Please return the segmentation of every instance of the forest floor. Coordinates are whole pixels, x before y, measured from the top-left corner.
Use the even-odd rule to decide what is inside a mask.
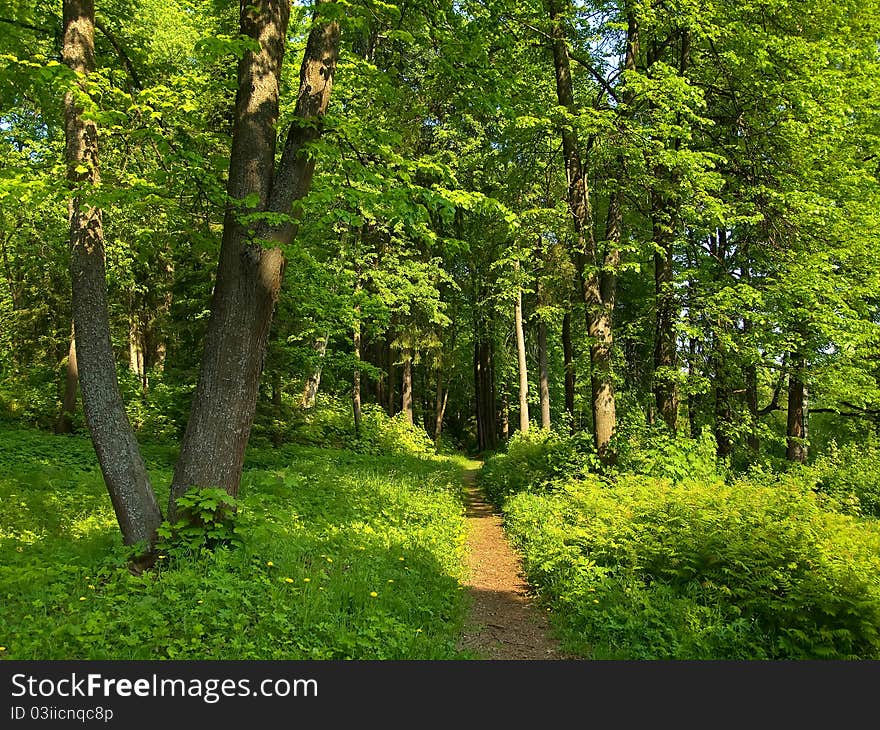
[[[520,559],[508,542],[503,531],[501,518],[483,496],[476,484],[477,470],[466,470],[464,474],[466,515],[468,526],[468,563],[469,573],[466,582],[471,598],[466,624],[458,648],[471,651],[480,658],[496,660],[532,660],[565,658],[561,653],[557,642],[551,638],[549,625],[546,616],[533,602],[530,590],[521,573]]]

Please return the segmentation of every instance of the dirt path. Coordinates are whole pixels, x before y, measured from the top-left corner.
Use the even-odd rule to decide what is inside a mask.
[[[466,491],[466,513],[468,524],[468,559],[470,575],[467,585],[472,599],[467,622],[458,648],[462,650],[471,650],[481,658],[499,660],[519,660],[562,659],[557,643],[550,638],[548,623],[545,616],[531,601],[527,585],[522,577],[519,558],[507,542],[502,529],[502,520],[485,500],[476,485],[477,470],[468,470],[464,476]]]

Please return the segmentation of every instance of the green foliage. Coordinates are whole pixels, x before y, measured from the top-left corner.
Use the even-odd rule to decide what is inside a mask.
[[[464,607],[461,587],[464,529],[460,499],[460,462],[451,459],[361,455],[352,452],[296,446],[249,451],[236,515],[238,548],[218,543],[213,550],[162,552],[154,569],[135,576],[128,570],[128,551],[119,544],[118,530],[89,441],[80,437],[53,437],[31,431],[4,429],[0,433],[0,617],[0,643],[10,659],[158,659],[442,659],[459,657],[455,647]],[[225,496],[208,489],[185,499],[204,524],[218,524],[218,513],[229,513]],[[148,465],[155,484],[168,484],[175,450],[163,445],[145,444]]]
[[[618,455],[617,468],[622,473],[629,472],[662,479],[670,479],[674,484],[684,480],[713,481],[718,479],[722,468],[716,456],[717,445],[710,429],[704,428],[699,438],[695,439],[673,435],[664,426],[628,425],[616,434],[614,444]]]
[[[300,444],[349,448],[360,453],[377,455],[430,456],[435,453],[434,444],[423,429],[409,424],[401,412],[390,418],[382,408],[374,404],[363,404],[360,433],[356,435],[351,403],[339,398],[327,397],[319,394],[316,406],[293,415],[292,422],[285,434],[286,438]]]
[[[880,441],[875,436],[860,443],[852,443],[841,446],[832,443],[829,450],[814,461],[810,466],[803,470],[804,476],[814,482],[818,492],[835,500],[844,510],[874,517],[880,517]]]
[[[665,480],[641,476],[620,477],[612,484],[594,476],[582,481],[561,483],[548,493],[520,493],[506,502],[507,527],[524,554],[527,573],[554,611],[555,621],[570,649],[590,657],[637,659],[841,659],[880,658],[880,526],[824,510],[817,494],[794,483],[763,484],[744,480],[729,486],[717,481],[686,481],[676,486]]]
[[[540,487],[557,478],[574,478],[598,467],[598,460],[589,434],[583,433],[573,436],[552,430],[532,428],[526,433],[517,430],[508,442],[506,452],[495,454],[486,461],[479,477],[481,485],[490,499],[499,504],[512,495],[532,486]]]
[[[178,509],[179,519],[172,524],[166,520],[158,529],[159,541],[156,547],[157,551],[179,556],[181,552],[198,554],[204,551],[213,550],[220,546],[240,546],[242,542],[240,530],[237,523],[237,500],[221,488],[204,488],[190,489],[176,500]]]

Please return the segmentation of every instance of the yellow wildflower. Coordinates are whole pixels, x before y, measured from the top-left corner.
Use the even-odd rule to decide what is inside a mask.
[[[292,578],[288,577],[287,577],[283,580],[288,583],[292,583],[294,582]]]
[[[370,594],[370,596],[375,598],[376,597],[378,596],[378,593],[374,591],[373,590]]]
[[[303,580],[308,583],[311,579],[307,577],[306,576]]]
[[[267,566],[271,567],[275,564],[271,561],[267,561],[266,564]]]
[[[87,600],[85,596],[81,596],[79,599],[80,601],[84,601]]]

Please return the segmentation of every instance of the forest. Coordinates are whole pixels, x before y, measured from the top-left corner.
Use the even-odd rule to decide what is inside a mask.
[[[880,0],[216,0],[0,0],[0,659],[880,659]]]

